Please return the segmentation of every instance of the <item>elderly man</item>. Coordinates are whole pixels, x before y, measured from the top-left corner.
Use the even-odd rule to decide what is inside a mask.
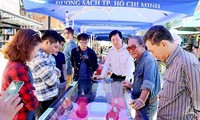
[[[197,58],[192,54],[186,51],[174,42],[172,36],[168,30],[164,26],[158,25],[150,28],[145,34],[144,39],[149,50],[157,59],[162,61],[166,63],[166,71],[164,75],[164,82],[163,87],[159,95],[159,103],[157,120],[195,120],[196,116],[200,116],[200,93],[199,95],[200,87],[200,64]]]
[[[158,104],[157,97],[158,94],[160,90],[160,78],[157,60],[154,58],[152,56],[145,48],[145,45],[143,39],[139,36],[135,36],[128,39],[128,45],[127,49],[130,55],[134,58],[135,58],[135,64],[134,81],[132,85],[128,82],[127,81],[123,82],[123,86],[126,86],[132,88],[132,97],[133,101],[130,103],[132,107],[133,108],[137,110],[135,119],[138,120],[145,119],[153,120],[153,118],[156,112]]]

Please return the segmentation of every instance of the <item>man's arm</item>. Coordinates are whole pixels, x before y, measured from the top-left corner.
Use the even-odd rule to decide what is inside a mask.
[[[67,52],[67,45],[66,45],[63,51],[63,53],[65,57],[65,60],[66,62],[68,57]]]
[[[69,49],[69,55],[71,56],[72,49],[76,48],[77,46],[74,42],[70,44],[70,49],[69,47],[70,51]]]
[[[144,106],[148,97],[152,91],[155,86],[155,83],[157,78],[156,78],[157,76],[156,75],[160,73],[157,73],[158,71],[157,61],[154,59],[150,59],[146,61],[144,66],[143,81],[143,85],[142,83],[140,90],[141,88],[141,93],[139,98],[136,100],[140,102],[139,106],[136,107],[136,109],[139,109]],[[161,86],[157,86],[155,87],[159,87]],[[143,106],[140,105],[144,104],[143,105]]]
[[[192,102],[192,106],[193,106],[196,113],[197,114],[200,116],[200,94],[199,96],[200,86],[199,88],[200,84],[200,64],[198,63],[189,63],[185,65],[185,72],[187,80],[187,83],[189,87],[190,95]]]
[[[145,89],[142,89],[141,93],[139,98],[134,100],[130,103],[132,108],[136,109],[136,110],[140,109],[145,106],[146,101],[150,93],[150,91]]]
[[[37,75],[37,77],[41,78],[43,81],[44,82],[50,86],[52,86],[56,84],[57,84],[58,80],[58,78],[55,72],[54,71],[54,67],[50,64],[46,63],[48,62],[44,60],[46,59],[41,58],[37,58],[39,59],[35,59],[33,62],[34,66],[35,75]]]
[[[74,60],[74,54],[72,50],[72,53],[70,57],[70,61],[73,68],[75,66],[74,63],[75,65]]]
[[[63,64],[62,67],[63,76],[66,76],[66,64]],[[65,77],[64,78],[65,80]]]
[[[147,61],[146,62],[144,66],[143,80],[143,84],[141,86],[141,90],[144,89],[149,90],[151,92],[155,86],[155,82],[158,82],[156,81],[157,79],[157,74],[159,74],[158,71],[158,65],[156,60],[155,59],[151,59]],[[161,86],[157,86],[155,87],[159,87]]]
[[[149,95],[155,86],[155,82],[154,84],[156,78],[156,74],[154,73],[156,73],[158,68],[156,67],[157,65],[156,61],[157,63],[157,61],[153,59],[149,59],[151,60],[147,60],[144,66],[143,77],[143,85],[142,83],[140,90],[141,88],[141,93],[139,98],[132,101],[131,103],[132,108],[136,109],[140,109],[145,106],[146,101]]]
[[[111,63],[110,52],[109,52],[106,58],[106,60],[103,66],[103,69],[102,69],[100,77],[103,78],[107,75],[107,73],[111,66],[110,67]]]
[[[65,75],[66,77],[67,73],[66,75],[66,64],[65,57],[64,53],[60,52],[61,58],[62,61],[60,61],[62,64],[62,71],[65,81],[66,79]]]

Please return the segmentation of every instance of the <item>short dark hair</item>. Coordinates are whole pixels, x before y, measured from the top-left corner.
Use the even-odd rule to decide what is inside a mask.
[[[82,33],[77,36],[78,41],[83,40],[85,41],[89,39],[89,37],[86,33]]]
[[[144,38],[145,44],[147,40],[151,42],[153,44],[161,44],[159,43],[163,40],[166,40],[172,43],[174,42],[172,41],[174,41],[172,36],[168,29],[161,25],[157,25],[153,26],[145,33]]]
[[[50,39],[49,40],[51,44],[54,43],[60,42],[60,36],[56,31],[52,30],[46,30],[42,36],[42,41],[45,41],[46,39]]]
[[[68,27],[64,29],[66,30],[73,35],[74,35],[74,31],[71,27]]]
[[[121,39],[123,39],[122,34],[121,32],[117,30],[112,30],[114,31],[111,31],[109,35],[109,39],[111,40],[111,37],[114,35],[118,34]]]
[[[63,42],[65,42],[65,40],[60,34],[60,43]]]
[[[33,50],[35,46],[39,45],[42,41],[38,33],[31,29],[20,29],[14,36],[3,51],[4,55],[5,55],[4,57],[9,60],[23,63],[29,60],[30,59],[30,55]]]

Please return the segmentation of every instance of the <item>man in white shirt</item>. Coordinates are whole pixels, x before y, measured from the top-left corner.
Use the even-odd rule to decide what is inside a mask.
[[[124,81],[122,80],[131,81],[129,80],[133,78],[133,72],[135,68],[134,64],[134,60],[133,59],[128,52],[126,48],[128,46],[123,42],[122,37],[123,39],[122,34],[121,32],[117,30],[113,30],[109,35],[109,39],[110,39],[113,46],[109,49],[107,57],[105,62],[100,76],[99,79],[102,78],[104,78],[109,70],[112,72],[111,78],[115,81]]]

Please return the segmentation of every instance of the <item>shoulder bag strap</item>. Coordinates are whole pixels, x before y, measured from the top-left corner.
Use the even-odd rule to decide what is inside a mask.
[[[80,51],[81,50],[78,50],[81,58],[92,71],[92,68],[90,64],[83,56]]]

